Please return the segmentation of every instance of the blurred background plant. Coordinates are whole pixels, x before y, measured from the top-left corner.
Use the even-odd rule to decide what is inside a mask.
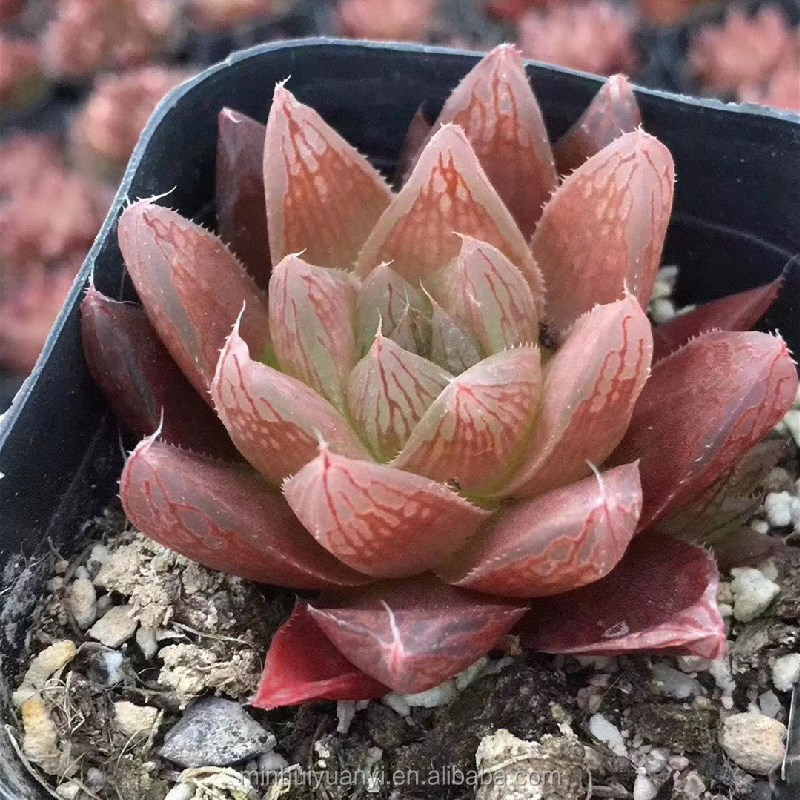
[[[599,74],[628,73],[639,84],[800,111],[800,0],[508,0],[0,0],[0,412],[10,401],[14,390],[33,366],[54,319],[107,211],[115,187],[152,109],[166,92],[207,64],[225,57],[230,51],[260,42],[314,35],[424,42],[484,50],[502,41],[517,41],[526,57]]]

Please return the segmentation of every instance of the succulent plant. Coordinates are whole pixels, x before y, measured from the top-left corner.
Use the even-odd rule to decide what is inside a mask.
[[[378,40],[417,41],[424,40],[429,29],[436,9],[436,0],[376,0],[340,0],[337,4],[337,13],[339,26],[343,34],[353,37]]]
[[[118,178],[124,170],[142,131],[153,110],[164,95],[192,74],[187,70],[150,66],[128,71],[119,75],[107,75],[98,80],[83,109],[73,124],[71,134],[77,162],[90,173],[102,178]]]
[[[25,108],[40,98],[46,87],[38,48],[34,42],[25,39],[12,37],[0,33],[0,111],[17,111]]]
[[[134,202],[120,215],[118,243],[145,309],[89,291],[83,306],[84,343],[90,367],[125,426],[144,438],[131,452],[120,480],[120,495],[129,520],[143,533],[195,560],[245,578],[309,592],[273,640],[255,703],[265,708],[317,699],[356,699],[426,690],[468,667],[514,631],[525,645],[545,652],[596,654],[662,649],[718,657],[726,641],[716,601],[717,569],[711,552],[661,530],[678,512],[704,500],[790,408],[797,386],[796,366],[780,337],[747,331],[774,299],[779,283],[705,306],[657,332],[658,360],[651,366],[655,335],[646,314],[673,202],[673,160],[666,146],[639,128],[632,89],[620,78],[604,89],[554,153],[519,53],[505,45],[486,56],[460,83],[427,133],[416,121],[406,181],[394,192],[368,161],[282,84],[277,86],[266,126],[228,109],[220,113],[217,173],[217,236],[151,199]],[[580,165],[562,179],[556,164]]]
[[[529,11],[518,20],[518,40],[523,53],[530,58],[570,68],[606,75],[616,72],[634,73],[638,65],[638,57],[633,39],[634,18],[629,9],[617,6],[607,0],[587,0],[586,2],[559,4]]]
[[[704,89],[713,93],[733,93],[741,87],[767,82],[774,71],[784,60],[790,58],[791,50],[797,46],[797,32],[793,33],[785,13],[778,6],[764,5],[752,16],[740,9],[731,9],[721,26],[706,25],[695,35],[690,43],[688,58],[693,73]]]

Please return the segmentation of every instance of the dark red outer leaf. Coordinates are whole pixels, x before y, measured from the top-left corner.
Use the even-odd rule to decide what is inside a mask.
[[[536,601],[516,630],[524,644],[538,651],[590,655],[614,655],[642,651],[664,651],[699,655],[706,658],[717,659],[724,653],[726,645],[725,628],[716,603],[718,572],[713,556],[704,549],[657,534],[636,539],[620,564],[605,578],[574,591]]]
[[[319,628],[310,615],[306,603],[298,601],[289,620],[276,632],[266,657],[263,673],[252,706],[266,710],[324,700],[362,700],[378,698],[388,693],[389,689],[363,673],[344,658]]]
[[[209,388],[214,376],[220,352],[234,324],[246,306],[241,325],[242,333],[256,358],[265,358],[269,350],[269,328],[266,296],[218,237],[174,211],[148,200],[141,200],[127,207],[120,216],[118,231],[119,244],[129,273],[151,323],[165,346],[188,379],[210,405]]]
[[[87,292],[81,307],[82,340],[89,371],[111,406],[122,426],[140,439],[151,434],[161,426],[161,437],[170,443],[223,458],[236,459],[238,454],[225,429],[211,409],[195,391],[161,343],[140,306],[110,299],[92,287]]]
[[[219,461],[160,442],[153,436],[143,440],[130,455],[120,479],[120,497],[129,520],[143,533],[161,544],[209,567],[251,580],[299,589],[318,589],[357,585],[368,579],[343,565],[321,547],[299,523],[283,497],[275,491],[249,466]]]
[[[560,174],[568,174],[623,133],[634,131],[642,122],[640,110],[630,83],[626,76],[620,74],[609,77],[581,116],[559,140],[553,148],[557,169]]]
[[[266,126],[243,114],[225,107],[219,114],[216,171],[216,208],[218,232],[223,241],[229,245],[261,288],[267,289],[271,265],[268,241],[263,169],[263,155]]]
[[[704,304],[690,312],[677,316],[669,322],[654,328],[654,361],[660,360],[702,333],[716,329],[730,331],[749,331],[766,313],[779,296],[784,277],[782,274],[776,280],[754,289],[727,296]]]
[[[417,577],[379,583],[360,589],[336,592],[308,607],[312,617],[341,653],[364,672],[397,692],[414,693],[426,690],[454,676],[491,650],[525,613],[528,605],[515,604],[446,585],[429,573]]]
[[[765,333],[715,331],[699,337],[656,364],[637,402],[625,437],[611,457],[611,463],[626,463],[639,458],[644,501],[640,524],[641,530],[687,506],[724,475],[758,442],[766,436],[790,408],[797,390],[798,378],[794,362],[783,340]]]

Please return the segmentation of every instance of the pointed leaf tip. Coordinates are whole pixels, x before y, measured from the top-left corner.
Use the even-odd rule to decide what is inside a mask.
[[[636,299],[628,295],[621,300],[594,308],[579,319],[570,331],[567,339],[547,366],[540,408],[531,440],[531,446],[516,475],[503,488],[503,494],[523,498],[559,487],[588,475],[590,464],[603,464],[625,434],[636,402],[648,377],[652,354],[652,332],[650,322]],[[617,463],[628,463],[636,460],[635,456]]]
[[[225,463],[174,447],[149,436],[139,444],[130,455],[120,479],[120,497],[129,520],[143,533],[161,544],[209,567],[252,580],[295,588],[318,589],[357,585],[367,579],[340,563],[316,543],[295,518],[285,500],[246,465]]]
[[[488,517],[489,513],[468,502],[440,483],[394,468],[339,456],[323,448],[318,456],[284,484],[284,495],[302,523],[318,542],[341,561],[359,571],[382,579],[409,576],[431,569],[463,546],[466,541]]]
[[[581,315],[598,303],[609,303],[622,297],[627,287],[645,308],[650,300],[672,207],[674,168],[671,153],[661,142],[640,130],[622,135],[593,156],[565,179],[548,202],[531,241],[531,247],[547,286],[547,320],[559,331],[565,330]]]
[[[263,172],[263,158],[265,126],[245,115],[225,107],[218,115],[218,130],[216,172],[216,208],[218,232],[223,241],[228,243],[261,288],[266,289],[271,265],[268,241]]]
[[[408,181],[378,221],[359,255],[355,272],[364,277],[381,262],[391,262],[394,270],[413,284],[423,281],[448,264],[459,252],[461,243],[456,233],[472,236],[498,248],[520,269],[540,305],[543,297],[541,277],[523,235],[489,181],[463,131],[455,125],[443,125],[433,136],[424,149]]]
[[[557,166],[560,174],[568,174],[615,140],[622,134],[633,131],[640,126],[642,122],[640,110],[630,82],[625,75],[618,74],[609,77],[580,117],[555,145],[554,152]]]
[[[205,398],[213,378],[220,350],[243,307],[248,307],[241,331],[255,351],[262,354],[268,350],[268,319],[266,298],[236,259],[216,236],[173,211],[143,199],[127,207],[120,216],[118,233],[120,246],[127,268],[152,324],[165,346],[194,387]]]
[[[628,431],[612,458],[615,463],[624,463],[640,457],[644,504],[640,525],[642,529],[688,505],[725,474],[758,442],[768,434],[791,406],[797,390],[798,376],[792,357],[781,339],[764,333],[718,331],[704,334],[656,364],[635,408]]]
[[[526,606],[504,602],[448,586],[429,574],[414,578],[375,584],[362,590],[337,592],[324,601],[311,604],[309,611],[315,621],[343,655],[367,674],[397,692],[412,693],[426,690],[457,674],[493,648],[525,612]]]
[[[500,45],[487,54],[462,80],[447,100],[430,136],[445,124],[455,124],[463,129],[489,180],[527,239],[532,234],[545,202],[556,184],[553,156],[540,107],[529,84],[520,52],[513,45]]]
[[[667,323],[657,326],[654,330],[654,360],[660,360],[702,333],[713,330],[740,331],[750,330],[767,312],[779,296],[784,279],[782,275],[773,281],[756,288],[724,297],[701,305],[691,312],[680,314]]]
[[[296,255],[288,255],[274,268],[269,287],[269,321],[274,350],[282,370],[309,385],[341,411],[345,408],[345,391],[347,378],[356,362],[357,354],[354,328],[356,305],[356,287],[350,276],[338,270],[312,266]]]
[[[112,300],[93,288],[89,288],[81,304],[82,342],[89,370],[116,414],[121,426],[140,438],[148,436],[161,426],[161,435],[167,441],[193,450],[231,459],[237,458],[238,454],[226,432],[208,405],[195,391],[163,346],[141,307],[130,303]]]
[[[347,389],[349,409],[354,423],[379,460],[388,461],[402,449],[413,429],[433,402],[450,382],[451,376],[433,363],[404,349],[393,341],[379,334],[368,352],[350,373]]]
[[[343,416],[326,400],[302,382],[251,358],[248,346],[239,334],[237,325],[230,335],[221,353],[211,393],[216,410],[232,439],[243,456],[273,484],[277,484],[316,457],[320,438],[327,442],[332,450],[354,458],[369,458],[368,454]]]
[[[298,601],[289,620],[276,632],[266,657],[264,669],[252,705],[265,710],[325,700],[362,700],[378,698],[388,693],[389,689],[366,675],[343,657],[310,616],[306,602]]]
[[[541,597],[568,591],[601,579],[620,561],[633,536],[641,508],[642,494],[637,464],[629,464],[519,503],[497,513],[481,532],[437,573],[445,581],[473,590],[510,597]]]
[[[452,481],[467,494],[477,494],[494,484],[508,471],[527,437],[539,399],[541,383],[540,355],[537,347],[520,347],[486,358],[454,379],[433,403],[412,432],[407,443],[392,464],[397,468],[412,471],[443,483]]]
[[[349,270],[374,224],[391,201],[391,192],[387,184],[369,162],[328,125],[316,111],[298,102],[285,86],[277,84],[268,120],[264,156],[264,169],[269,240],[274,265],[290,253],[304,251],[304,258],[313,264]]]
[[[582,655],[621,655],[632,652],[666,651],[678,654],[692,654],[711,659],[721,658],[726,648],[725,627],[715,599],[720,578],[713,556],[701,548],[656,533],[635,540],[619,565],[603,579],[574,591],[536,601],[517,629],[524,643],[538,651]]]

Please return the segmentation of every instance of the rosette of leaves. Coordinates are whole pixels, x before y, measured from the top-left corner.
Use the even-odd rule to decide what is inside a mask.
[[[265,126],[228,109],[219,114],[216,235],[149,199],[133,203],[120,215],[119,244],[143,306],[113,302],[91,289],[84,303],[84,341],[90,367],[126,427],[145,437],[128,458],[119,487],[129,520],[146,535],[214,569],[306,592],[271,646],[256,703],[266,708],[320,698],[351,699],[425,690],[458,673],[516,631],[525,645],[545,652],[597,654],[659,649],[718,657],[726,637],[716,602],[717,568],[711,552],[661,530],[678,512],[699,505],[790,407],[797,385],[796,367],[780,337],[746,331],[775,297],[778,283],[700,308],[655,332],[644,310],[652,293],[672,204],[674,163],[667,147],[641,129],[636,99],[624,78],[611,78],[576,125],[552,148],[519,53],[506,45],[487,55],[454,90],[433,126],[415,118],[400,161],[403,178],[397,191],[316,113],[278,84]]]

